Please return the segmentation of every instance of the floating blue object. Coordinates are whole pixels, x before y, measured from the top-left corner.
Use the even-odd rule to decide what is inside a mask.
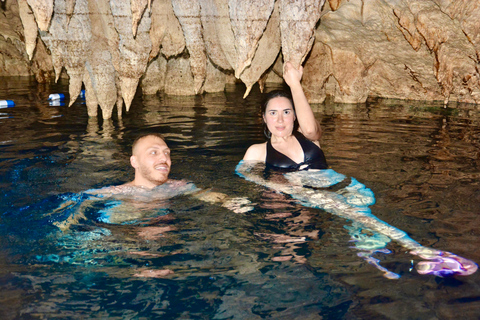
[[[0,100],[0,108],[7,108],[14,107],[15,105],[14,101],[12,100]]]
[[[51,94],[49,95],[49,99],[47,99],[52,101],[55,100],[64,100],[65,98],[64,94],[63,94],[59,93],[61,94]]]
[[[49,105],[52,106],[63,106],[66,104],[63,101],[59,100],[51,100],[53,101],[49,101]]]
[[[81,98],[85,98],[85,90],[81,90],[80,96]]]

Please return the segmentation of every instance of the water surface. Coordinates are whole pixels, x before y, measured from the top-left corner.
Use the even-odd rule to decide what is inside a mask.
[[[88,117],[84,103],[80,98],[72,107],[48,105],[49,93],[69,92],[66,83],[39,85],[22,78],[0,79],[0,98],[15,100],[15,108],[0,109],[0,319],[100,318],[132,319],[452,319],[461,314],[463,319],[477,319],[480,312],[479,273],[466,277],[443,278],[418,274],[412,266],[414,257],[395,243],[388,243],[389,254],[376,253],[381,265],[402,276],[396,280],[386,279],[379,270],[358,256],[348,231],[353,223],[318,209],[307,208],[287,196],[254,184],[235,175],[235,167],[250,144],[264,141],[259,110],[261,95],[256,89],[243,101],[243,86],[231,86],[223,93],[191,97],[156,96],[135,98],[130,111],[108,121]],[[331,168],[363,183],[375,193],[376,204],[371,207],[373,215],[405,232],[422,245],[454,253],[479,263],[480,206],[480,109],[470,104],[444,108],[441,103],[372,99],[365,104],[351,105],[328,103],[312,106],[324,130],[321,143]],[[88,202],[82,209],[85,215],[66,232],[60,232],[54,223],[63,220],[87,200],[80,192],[89,189],[123,183],[134,178],[129,163],[131,143],[137,134],[157,131],[163,134],[172,150],[172,178],[193,181],[198,188],[220,191],[232,197],[246,197],[255,205],[248,213],[235,213],[221,206],[204,202],[187,195],[156,202],[151,207],[129,202],[123,213],[131,211],[135,217],[129,222],[118,224],[105,223],[100,217],[114,205],[107,200]]]

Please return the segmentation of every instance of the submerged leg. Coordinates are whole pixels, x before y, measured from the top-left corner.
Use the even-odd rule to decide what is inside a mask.
[[[298,200],[305,206],[317,208],[361,224],[365,227],[384,235],[395,241],[409,250],[411,254],[416,255],[429,261],[422,261],[417,264],[417,271],[421,274],[433,274],[437,276],[464,275],[473,274],[479,268],[475,263],[452,253],[425,247],[412,239],[403,231],[390,225],[374,216],[368,206],[376,202],[372,192],[352,177],[352,183],[342,191],[336,192],[307,188],[303,185],[311,187],[327,187],[339,182],[337,181],[344,176],[329,170],[294,172],[285,174],[291,185],[274,182],[266,180],[259,175],[252,172],[257,163],[241,161],[237,166],[236,173],[245,179],[289,195]]]

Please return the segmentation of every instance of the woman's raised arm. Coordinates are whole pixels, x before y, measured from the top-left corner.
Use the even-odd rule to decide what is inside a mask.
[[[289,62],[284,63],[284,71],[283,76],[286,83],[290,87],[294,104],[300,131],[306,138],[312,141],[317,141],[321,138],[322,132],[320,124],[315,118],[312,110],[305,95],[300,81],[301,81],[303,74],[303,68],[301,65],[298,70]]]

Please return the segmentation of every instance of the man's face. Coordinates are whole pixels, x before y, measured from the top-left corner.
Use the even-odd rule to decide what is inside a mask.
[[[135,169],[135,183],[142,186],[150,188],[163,184],[167,181],[170,170],[171,163],[170,154],[170,150],[165,142],[161,138],[154,136],[147,136],[140,139],[137,143],[133,151],[133,154],[130,159],[131,160],[131,164]]]

